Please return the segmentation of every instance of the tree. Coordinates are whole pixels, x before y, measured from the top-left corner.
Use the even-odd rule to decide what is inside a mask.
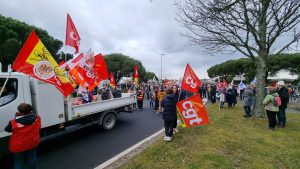
[[[144,78],[146,82],[148,80],[152,80],[154,76],[155,80],[158,79],[155,74],[156,73],[146,71],[145,74]]]
[[[104,58],[109,72],[113,72],[115,76],[116,74],[117,76],[118,72],[122,74],[124,76],[133,76],[134,66],[135,65],[137,64],[139,69],[138,70],[140,80],[143,81],[145,80],[144,76],[146,71],[144,67],[141,62],[128,56],[122,54],[116,53],[113,54],[105,55]]]
[[[264,116],[263,103],[267,63],[267,58],[274,56],[289,48],[295,42],[299,39],[300,34],[294,29],[300,20],[300,0],[215,0],[183,0],[178,3],[178,19],[189,32],[184,35],[197,44],[202,45],[212,53],[229,50],[233,51],[237,51],[250,58],[256,64],[257,90],[257,103],[254,109],[255,114],[259,117]],[[280,39],[281,35],[286,35],[284,41],[280,40],[280,47],[274,45]],[[273,55],[269,55],[273,51],[278,51]],[[288,36],[291,31],[293,36]]]
[[[228,81],[230,81],[236,76],[242,75],[246,77],[247,81],[250,81],[254,79],[255,73],[253,70],[256,68],[249,58],[239,58],[241,59],[233,60],[229,60],[225,62],[215,65],[209,68],[207,71],[210,78],[215,77],[221,77],[223,80],[223,78]]]
[[[246,78],[246,82],[249,82],[253,80],[255,76],[255,72],[256,66],[251,60],[250,58],[239,58],[241,59],[233,60],[229,60],[225,62],[215,65],[209,68],[207,72],[210,78],[216,77],[220,77],[228,80],[227,77],[234,77],[237,75],[242,75]],[[292,74],[299,74],[300,70],[300,53],[288,54],[283,54],[285,53],[272,57],[268,57],[267,62],[266,74],[266,78],[267,80],[268,76],[272,76],[276,75],[279,71],[283,70],[287,70],[288,71]],[[230,72],[225,76],[224,77],[224,72]]]
[[[0,15],[0,61],[2,64],[2,71],[7,71],[7,65],[11,64],[14,61],[23,45],[27,39],[31,31],[34,30],[45,46],[49,51],[56,61],[60,58],[58,52],[62,46],[63,44],[61,41],[54,38],[49,35],[46,31],[36,27],[32,26],[20,21]]]

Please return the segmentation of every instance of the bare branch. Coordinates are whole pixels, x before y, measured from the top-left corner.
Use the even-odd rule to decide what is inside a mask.
[[[228,47],[232,47],[253,60],[257,57],[266,57],[268,54],[270,49],[279,37],[284,33],[290,32],[300,21],[300,0],[181,0],[178,4],[178,20],[189,32],[185,36],[189,38],[193,43],[202,45],[211,52],[220,52],[227,49]],[[300,38],[299,36],[295,36],[291,41],[285,43],[281,49],[276,51],[282,51],[286,49]]]

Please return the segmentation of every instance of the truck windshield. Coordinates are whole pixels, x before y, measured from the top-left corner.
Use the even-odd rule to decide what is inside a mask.
[[[18,82],[17,84],[17,79],[11,78],[10,78],[5,86],[4,85],[6,78],[0,78],[0,93],[3,87],[3,93],[1,94],[0,101],[0,107],[4,106],[4,105],[8,104],[17,98],[17,88]]]

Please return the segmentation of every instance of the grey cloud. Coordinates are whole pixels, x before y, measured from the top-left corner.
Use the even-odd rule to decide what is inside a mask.
[[[122,53],[142,61],[148,71],[153,71],[160,78],[160,64],[161,54],[164,53],[163,60],[163,78],[182,78],[185,68],[186,63],[189,62],[201,79],[207,76],[206,70],[211,66],[231,58],[237,57],[237,55],[224,55],[212,56],[202,52],[203,48],[190,44],[188,40],[179,33],[184,33],[185,29],[179,25],[175,19],[176,15],[176,8],[173,1],[161,0],[154,1],[144,0],[111,0],[107,1],[93,0],[84,1],[80,0],[68,0],[64,1],[54,0],[45,0],[41,1],[37,0],[17,1],[19,0],[0,0],[0,14],[14,18],[47,30],[49,34],[63,41],[65,41],[66,13],[70,13],[71,16],[81,37],[81,44],[80,49],[85,53],[90,47],[97,53],[109,54],[110,53]]]

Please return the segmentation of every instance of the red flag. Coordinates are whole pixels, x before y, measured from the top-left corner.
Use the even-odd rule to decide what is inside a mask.
[[[75,54],[78,53],[79,49],[80,41],[80,37],[72,20],[69,14],[67,14],[67,20],[66,37],[66,43],[65,41],[66,45],[67,45],[71,46],[75,48]]]
[[[219,91],[221,87],[220,79],[218,77],[217,90]]]
[[[95,56],[95,61],[94,66],[93,68],[96,75],[95,83],[96,81],[97,85],[101,80],[105,80],[108,79],[108,73],[105,61],[101,53]]]
[[[134,68],[134,80],[135,84],[138,84],[139,77],[138,70],[138,65],[135,65]]]
[[[81,75],[79,73],[77,69],[79,68],[77,66],[69,70],[69,76],[76,84],[81,86],[84,87],[85,82]]]
[[[65,76],[65,72],[60,68],[49,52],[37,36],[34,31],[32,31],[17,57],[15,62],[12,67],[15,70],[23,73],[38,79],[39,80],[49,83],[53,85],[65,96],[67,96],[73,91],[74,87],[67,77]]]
[[[84,66],[77,66],[77,70],[82,77],[89,86],[94,85],[95,79],[96,77],[94,71],[86,65],[82,65]]]
[[[116,86],[116,82],[113,74],[111,71],[110,76],[110,84],[112,88],[115,88]]]
[[[276,87],[276,82],[273,80],[271,84],[272,87]]]
[[[64,60],[62,61],[57,65],[61,66],[66,63],[65,62]]]
[[[181,101],[176,104],[176,105],[178,112],[178,116],[181,122],[181,124],[183,128],[188,127],[201,125],[205,124],[209,124],[209,121],[208,116],[206,112],[206,110],[199,95],[197,95],[192,97],[191,97]]]
[[[182,89],[195,93],[198,93],[198,90],[201,85],[201,81],[199,80],[197,76],[192,69],[188,63],[186,66],[186,67],[183,79],[182,80]]]
[[[222,83],[224,88],[227,88],[227,83],[225,79],[223,79],[223,83]]]

